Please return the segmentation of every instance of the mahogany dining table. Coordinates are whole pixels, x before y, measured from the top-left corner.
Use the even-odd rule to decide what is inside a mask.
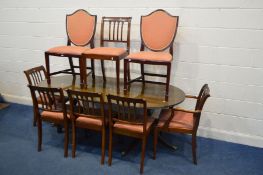
[[[113,95],[122,96],[132,98],[140,98],[144,99],[147,103],[147,109],[160,109],[172,107],[179,104],[185,100],[185,94],[182,90],[177,87],[170,85],[169,97],[166,101],[165,96],[165,86],[161,86],[157,84],[152,84],[148,83],[144,84],[139,82],[132,83],[127,91],[122,90],[118,90],[116,83],[116,78],[108,77],[106,81],[103,81],[103,76],[97,76],[94,80],[90,74],[87,78],[87,84],[85,88],[81,88],[80,80],[80,76],[64,75],[60,76],[51,76],[51,84],[47,84],[47,80],[40,81],[39,86],[44,87],[50,87],[61,88],[66,91],[67,89],[84,91],[100,93],[103,95],[105,101],[107,101],[106,95],[110,94]],[[124,80],[120,79],[120,87],[123,87],[123,81]]]

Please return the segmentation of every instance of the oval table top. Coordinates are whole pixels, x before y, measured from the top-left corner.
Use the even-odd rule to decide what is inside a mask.
[[[88,76],[87,81],[89,83],[85,89],[80,88],[80,77],[78,76],[73,77],[72,75],[63,75],[61,76],[51,76],[51,85],[48,85],[47,80],[40,82],[39,86],[44,87],[52,87],[61,88],[65,90],[68,89],[84,91],[102,93],[106,102],[106,95],[110,94],[114,95],[127,97],[134,98],[140,98],[144,99],[147,103],[147,108],[151,109],[171,107],[180,103],[184,101],[185,97],[185,93],[180,89],[174,86],[170,85],[168,101],[165,101],[165,86],[156,84],[147,83],[144,85],[140,82],[135,82],[130,85],[129,91],[125,94],[124,90],[117,91],[116,84],[116,78],[107,77],[106,82],[103,82],[103,78],[100,76],[96,76],[94,81],[91,76]],[[124,80],[120,79],[120,89],[123,89],[123,81]]]

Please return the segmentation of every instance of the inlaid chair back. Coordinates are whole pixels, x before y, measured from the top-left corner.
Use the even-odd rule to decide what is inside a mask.
[[[133,18],[129,17],[102,17],[101,30],[101,38],[100,43],[101,47],[104,47],[105,43],[104,45],[105,42],[124,43],[126,44],[126,49],[129,54],[130,48],[130,37],[131,19]]]
[[[87,45],[91,43],[93,46],[93,38],[95,33],[96,23],[96,15],[92,15],[90,14],[86,11],[82,9],[76,11],[72,14],[67,15],[66,20],[66,26],[69,43],[72,43],[77,46],[83,46]]]
[[[44,67],[45,66],[39,66],[37,67],[36,67],[29,69],[25,71],[24,72],[28,81],[28,84],[31,85],[38,85],[39,83],[40,82],[46,79],[46,71]]]
[[[105,130],[106,120],[104,108],[104,102],[102,94],[89,92],[84,92],[71,90],[67,90],[68,95],[70,100],[70,115],[72,122],[72,156],[74,159],[75,155],[77,142],[76,144],[76,127],[80,128],[89,129],[101,132],[101,164],[104,164],[105,150],[106,134]]]
[[[155,11],[148,15],[144,16],[141,17],[141,30],[142,46],[141,50],[144,50],[144,46],[145,46],[149,49],[155,51],[162,51],[170,47],[170,51],[172,51],[174,38],[175,38],[177,31],[179,17],[177,16],[173,16],[166,12],[166,11],[160,9]]]

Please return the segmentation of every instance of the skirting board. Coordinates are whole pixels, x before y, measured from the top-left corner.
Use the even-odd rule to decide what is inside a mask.
[[[226,130],[221,130],[213,128],[209,128],[199,127],[198,131],[198,135],[206,138],[210,138],[224,141],[241,144],[258,147],[263,148],[263,137],[252,135],[248,135],[241,133],[225,131]]]
[[[242,144],[252,146],[263,148],[263,137],[251,135],[241,134],[243,133],[231,132],[223,130],[219,130],[214,128],[211,128],[199,127],[198,131],[198,135],[203,137],[215,139],[225,141]],[[2,94],[3,97],[5,101],[9,102],[22,104],[27,105],[32,105],[32,101],[31,97],[25,97],[17,96],[6,94]]]

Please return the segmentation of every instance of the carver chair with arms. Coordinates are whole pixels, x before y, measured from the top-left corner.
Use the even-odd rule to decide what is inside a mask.
[[[161,112],[158,124],[155,128],[154,135],[154,160],[156,157],[156,150],[159,132],[181,133],[188,134],[192,135],[192,152],[193,160],[194,164],[197,164],[196,150],[197,146],[196,141],[196,136],[203,107],[208,97],[210,97],[210,92],[209,88],[207,84],[205,84],[201,89],[198,96],[186,96],[186,98],[192,98],[196,99],[196,103],[195,110],[188,110],[180,108],[168,109],[163,109]]]

